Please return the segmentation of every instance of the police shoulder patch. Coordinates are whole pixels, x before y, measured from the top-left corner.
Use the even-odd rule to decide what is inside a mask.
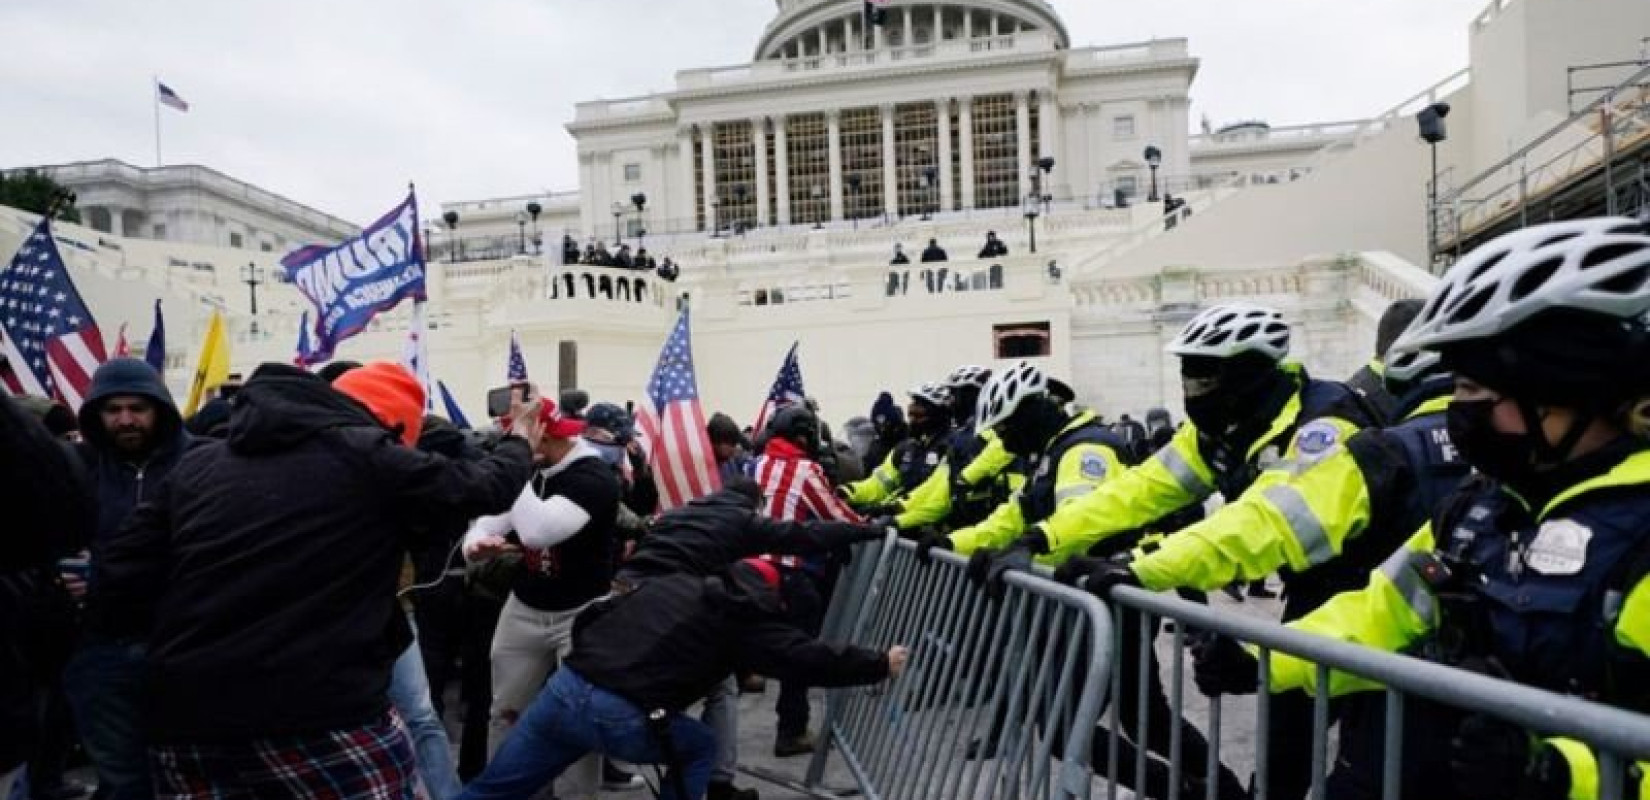
[[[939,454],[935,452],[929,452],[926,457],[925,461],[926,465],[932,467],[938,465],[940,458]]]
[[[1089,452],[1082,454],[1079,466],[1080,474],[1085,478],[1096,481],[1104,479],[1108,472],[1108,466],[1103,456],[1098,453]]]
[[[1331,421],[1319,420],[1304,425],[1297,434],[1295,445],[1298,459],[1306,463],[1315,463],[1331,451],[1339,443],[1341,432]]]

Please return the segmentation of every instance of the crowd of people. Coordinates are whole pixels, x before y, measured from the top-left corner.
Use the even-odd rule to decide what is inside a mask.
[[[582,252],[571,235],[565,235],[562,244],[562,264],[567,265],[584,265],[610,267],[652,272],[667,281],[675,281],[680,275],[680,268],[669,255],[660,263],[643,246],[633,252],[628,244],[620,243],[615,251],[609,251],[605,242],[593,240],[586,245]]]
[[[978,259],[991,259],[1009,256],[1009,250],[994,231],[988,231],[984,245],[977,255]],[[936,263],[949,261],[948,252],[938,244],[938,240],[932,237],[920,255],[920,263]],[[890,265],[907,265],[911,262],[901,243],[896,243]]]
[[[423,387],[397,364],[332,364],[319,373],[266,364],[225,398],[216,424],[186,425],[155,371],[129,358],[104,363],[79,414],[37,398],[0,400],[0,452],[17,521],[0,554],[0,799],[26,767],[26,798],[68,797],[62,765],[77,739],[97,769],[99,797],[531,798],[550,786],[565,800],[636,782],[621,764],[662,764],[662,797],[756,800],[755,789],[737,787],[738,692],[777,679],[775,757],[814,751],[808,687],[871,684],[900,676],[911,654],[900,645],[881,652],[816,640],[849,546],[899,533],[928,565],[937,549],[957,552],[986,594],[1000,597],[1006,574],[1041,566],[1108,601],[1117,586],[1178,591],[1187,597],[1282,576],[1281,621],[1304,630],[1644,712],[1650,633],[1650,235],[1635,221],[1602,219],[1539,225],[1488,243],[1455,266],[1429,299],[1394,304],[1381,321],[1372,362],[1348,380],[1325,379],[1288,358],[1295,331],[1277,310],[1244,303],[1217,304],[1193,317],[1167,348],[1179,361],[1185,422],[1160,408],[1108,422],[1067,384],[1029,361],[994,369],[970,365],[877,399],[836,438],[811,401],[778,409],[760,431],[715,413],[706,426],[724,488],[665,512],[626,407],[519,385],[493,431],[462,431],[424,412]],[[1600,764],[1587,745],[1445,706],[1412,700],[1404,716],[1403,797],[1556,799],[1596,797]],[[1327,796],[1370,799],[1382,794],[1383,701],[1375,684],[1342,674],[1319,686],[1315,665],[1270,652],[1269,797],[1296,800],[1309,791],[1315,693],[1334,696],[1339,749]],[[1128,690],[1118,696],[1123,773],[1106,776],[1146,797],[1251,797],[1252,782],[1216,760],[1202,730],[1172,712],[1150,640],[1126,635],[1115,663]],[[1255,652],[1216,636],[1192,635],[1196,685],[1211,696],[1257,692],[1263,671]],[[466,706],[457,763],[441,719],[451,682]],[[972,757],[991,757],[990,734],[969,745]]]

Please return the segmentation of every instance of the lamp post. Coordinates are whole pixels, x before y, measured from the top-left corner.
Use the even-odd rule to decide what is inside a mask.
[[[1040,213],[1042,200],[1039,192],[1034,192],[1026,196],[1023,203],[1024,215],[1028,223],[1029,237],[1029,251],[1033,254],[1037,253],[1036,236],[1036,220]]]
[[[1439,239],[1438,212],[1438,168],[1437,145],[1447,139],[1447,130],[1444,120],[1452,108],[1446,103],[1441,102],[1430,105],[1417,114],[1420,138],[1429,145],[1431,156],[1431,176],[1428,188],[1428,232],[1429,266],[1437,264]]]
[[[525,233],[528,216],[525,211],[517,211],[516,220],[518,227],[518,255],[524,255],[527,253],[526,244],[526,237]]]
[[[615,221],[615,235],[614,240],[615,248],[622,241],[621,231],[621,220],[626,208],[624,204],[615,201],[612,205],[612,211]]]
[[[248,285],[250,293],[250,308],[253,319],[251,325],[251,332],[255,335],[259,333],[257,295],[257,287],[264,282],[264,270],[253,262],[241,268],[242,282]]]
[[[1045,215],[1050,214],[1052,197],[1050,174],[1056,165],[1055,159],[1046,156],[1037,160],[1036,165],[1040,171],[1041,180],[1038,184],[1038,189]]]
[[[451,241],[449,245],[449,252],[450,260],[457,262],[463,261],[462,242],[457,233],[460,219],[458,212],[450,210],[443,213],[442,219],[446,224]]]
[[[815,229],[822,229],[824,212],[822,205],[824,201],[825,189],[821,184],[816,183],[811,187],[810,194],[813,202],[815,221]]]
[[[719,210],[721,203],[719,197],[713,197],[710,202],[710,220],[713,238],[720,238]]]
[[[937,191],[937,168],[933,166],[923,168],[924,188],[924,209],[922,220],[926,221],[931,219],[931,207],[936,204],[932,202],[933,196]]]
[[[1150,187],[1147,202],[1158,202],[1160,199],[1157,176],[1158,170],[1162,162],[1162,152],[1155,146],[1148,145],[1144,151],[1144,158],[1150,170]]]
[[[538,219],[543,209],[541,205],[536,201],[530,201],[525,208],[532,221],[533,235],[532,239],[534,246],[534,255],[541,253],[542,238],[538,223]]]
[[[853,211],[849,214],[854,228],[857,232],[857,227],[860,189],[862,185],[862,179],[860,175],[856,174],[847,177],[846,182],[852,198],[852,204]]]
[[[647,201],[645,193],[638,193],[631,195],[631,202],[636,211],[638,243],[638,249],[645,249],[645,239],[646,231],[643,217]]]

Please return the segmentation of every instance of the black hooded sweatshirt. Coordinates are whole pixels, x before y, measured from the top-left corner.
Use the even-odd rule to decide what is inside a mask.
[[[420,519],[497,514],[511,505],[530,476],[532,458],[524,441],[506,439],[484,460],[451,460],[403,446],[365,407],[300,369],[265,364],[237,398],[227,439],[194,446],[119,534],[111,538],[93,569],[94,627],[113,635],[147,635],[153,683],[151,721],[155,742],[209,743],[357,728],[385,713],[392,663],[412,639],[395,597],[402,558]]]
[[[801,523],[776,521],[757,514],[755,508],[759,498],[731,489],[724,489],[662,514],[650,526],[631,558],[620,569],[619,578],[632,581],[666,574],[683,573],[705,576],[718,574],[742,558],[765,554],[816,555],[860,542],[882,538],[884,531],[876,526],[826,521]],[[753,484],[744,482],[753,491],[759,493]]]
[[[98,368],[87,397],[77,414],[84,442],[79,449],[92,481],[97,513],[97,525],[91,542],[94,559],[98,554],[98,546],[121,527],[134,509],[163,481],[191,443],[173,399],[158,373],[148,364],[137,359],[121,358],[110,360]],[[105,402],[114,396],[138,396],[150,400],[157,409],[152,451],[135,461],[117,450],[99,415]]]

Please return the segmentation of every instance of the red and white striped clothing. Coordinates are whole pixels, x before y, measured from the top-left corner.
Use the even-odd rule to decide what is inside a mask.
[[[863,518],[834,494],[819,464],[805,456],[801,449],[784,439],[776,437],[769,440],[763,455],[756,460],[755,479],[764,494],[764,515],[779,521],[805,522],[815,520],[832,520],[853,523],[863,522]]]

